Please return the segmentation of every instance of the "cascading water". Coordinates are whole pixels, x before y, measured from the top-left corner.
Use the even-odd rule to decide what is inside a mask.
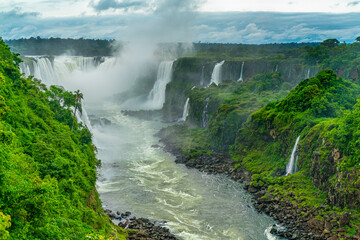
[[[310,78],[310,68],[309,68],[306,75],[306,79]]]
[[[300,135],[296,140],[295,144],[292,151],[291,156],[288,163],[286,167],[286,176],[288,176],[290,174],[296,173],[297,169],[297,161],[298,157],[297,152],[297,146],[300,139]]]
[[[20,64],[20,71],[25,74],[26,77],[32,75],[36,78],[40,79],[47,85],[59,84],[63,82],[63,80],[67,78],[75,71],[88,71],[98,66],[102,61],[98,61],[92,57],[83,57],[61,56],[52,58],[41,56],[31,56],[25,58],[28,59]]]
[[[208,121],[208,110],[209,98],[206,98],[206,103],[203,110],[202,115],[202,127],[205,128],[207,127]]]
[[[220,82],[221,84],[221,77],[222,71],[221,73],[222,65],[223,65],[225,61],[224,60],[220,62],[215,64],[212,74],[211,79],[209,86],[213,83],[215,83],[217,86]]]
[[[277,63],[275,70],[275,72],[278,72],[278,65]]]
[[[200,85],[203,86],[205,86],[205,82],[204,71],[205,66],[202,66],[201,77]]]
[[[102,161],[102,167],[98,169],[99,175],[97,182],[97,188],[104,207],[116,211],[130,211],[137,216],[162,221],[166,221],[165,225],[177,236],[185,240],[201,239],[205,240],[238,239],[249,239],[266,240],[268,235],[264,236],[264,230],[275,223],[273,219],[263,214],[258,213],[252,206],[252,196],[243,189],[243,185],[223,176],[208,175],[175,163],[173,156],[154,146],[159,143],[159,139],[153,135],[166,125],[159,121],[144,121],[121,113],[122,108],[107,99],[95,104],[90,104],[86,110],[82,106],[82,114],[77,110],[77,116],[81,122],[89,128],[93,135],[93,141],[98,150],[97,157]],[[66,88],[73,87],[72,82],[82,82],[84,77],[77,79],[82,72],[79,67],[71,70],[78,73],[69,80],[60,83]],[[113,63],[117,60],[110,59],[94,69],[101,72],[96,74],[96,76],[103,74],[104,68],[110,70],[117,65]],[[203,126],[207,125],[209,99],[206,99],[206,105],[203,112]],[[91,125],[87,115],[89,111],[90,120],[95,122],[104,119],[110,124],[97,124]],[[60,75],[61,68],[55,68],[54,74]],[[164,94],[164,91],[156,91],[157,94]],[[51,84],[52,79],[45,79]],[[89,79],[87,74],[84,79]],[[89,74],[95,74],[92,70]],[[84,95],[85,99],[89,96]],[[57,61],[55,57],[55,66]]]
[[[290,67],[292,66],[290,66],[288,74],[288,77],[290,80],[292,68]]]
[[[238,80],[239,81],[243,81],[243,72],[244,62],[242,62],[240,76]]]
[[[189,113],[189,107],[190,109],[189,100],[190,100],[188,97],[185,103],[182,117],[180,120],[181,121],[185,122],[187,117]]]
[[[21,62],[19,66],[20,68],[20,72],[25,74],[25,77],[27,77],[31,75],[31,71],[29,65],[23,62]]]
[[[85,108],[84,108],[82,104],[82,112],[81,117],[82,121],[88,129],[88,130],[92,131],[92,127],[89,119]]]
[[[148,97],[148,100],[146,104],[147,106],[146,110],[155,110],[162,109],[163,105],[165,102],[165,96],[166,86],[172,79],[173,65],[174,61],[162,61],[159,66],[157,75],[157,79],[152,90],[151,91]]]

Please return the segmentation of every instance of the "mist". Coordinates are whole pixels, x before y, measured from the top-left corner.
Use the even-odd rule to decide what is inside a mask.
[[[162,0],[151,6],[153,10],[149,14],[147,22],[134,22],[129,25],[121,39],[114,42],[113,47],[113,53],[114,59],[108,59],[98,67],[90,71],[82,72],[76,72],[64,83],[66,88],[70,90],[75,90],[79,89],[84,95],[84,102],[93,104],[110,98],[114,99],[120,103],[128,99],[123,108],[138,110],[159,109],[159,103],[154,108],[150,104],[146,102],[151,91],[154,86],[157,76],[157,70],[161,61],[173,61],[180,56],[191,55],[193,50],[192,43],[194,39],[191,29],[191,25],[195,19],[196,15],[196,9],[199,7],[200,1],[192,1]]]

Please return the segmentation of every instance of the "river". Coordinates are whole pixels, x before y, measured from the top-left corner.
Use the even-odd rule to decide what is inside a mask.
[[[103,164],[98,170],[97,188],[105,209],[122,212],[130,211],[137,217],[143,217],[162,222],[179,238],[189,240],[213,240],[217,239],[248,240],[277,239],[271,235],[265,236],[264,231],[276,222],[267,215],[258,213],[252,206],[252,196],[244,190],[241,183],[235,182],[224,176],[204,174],[195,169],[189,169],[182,165],[175,164],[174,156],[163,151],[161,147],[153,146],[159,144],[159,139],[154,136],[165,124],[158,120],[143,120],[122,114],[120,106],[105,100],[95,100],[118,90],[119,67],[114,59],[108,59],[97,68],[92,58],[74,57],[57,57],[51,62],[48,57],[31,57],[25,62],[21,64],[21,70],[26,76],[30,74],[42,80],[48,85],[53,84],[59,84],[72,91],[79,89],[84,93],[83,123],[88,124],[87,113],[92,121],[92,126],[88,126],[93,135],[93,141],[98,150],[97,156]],[[172,69],[172,62],[168,62],[163,69],[164,73],[158,75],[159,84],[155,84],[151,94],[160,96],[164,102],[166,84],[170,80],[172,74],[164,74]],[[152,97],[147,103],[141,106],[153,107],[158,105],[158,97]],[[112,124],[99,123],[101,118],[109,120]],[[108,81],[114,76],[118,77],[113,81]],[[91,103],[85,99],[94,99]]]
[[[97,183],[97,188],[105,208],[120,212],[131,211],[134,215],[160,221],[166,221],[165,225],[175,234],[184,239],[234,239],[255,240],[268,239],[264,234],[265,229],[275,223],[273,219],[263,214],[259,214],[252,206],[252,196],[243,189],[243,185],[224,176],[209,175],[194,169],[189,169],[182,165],[175,164],[174,156],[153,145],[159,144],[158,138],[153,135],[165,125],[159,121],[146,121],[123,115],[116,105],[107,104],[97,109],[88,107],[88,113],[94,118],[104,117],[111,121],[110,125],[101,124],[93,125],[93,138],[98,150],[98,157],[102,162]]]

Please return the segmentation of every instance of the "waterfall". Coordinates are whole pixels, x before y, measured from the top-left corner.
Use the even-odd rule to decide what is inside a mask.
[[[297,147],[300,137],[300,135],[296,140],[295,144],[293,148],[291,156],[288,163],[286,167],[286,176],[288,176],[290,174],[296,173],[297,169],[296,164],[297,166],[297,161],[298,157],[297,152]]]
[[[40,80],[47,85],[59,84],[70,75],[73,71],[87,71],[96,67],[102,61],[98,61],[95,57],[89,57],[57,56],[52,59],[48,57],[40,56],[30,56],[32,57],[27,57],[28,59],[20,64],[20,69],[21,73],[24,73],[26,77],[32,75]]]
[[[76,117],[78,123],[82,123],[88,130],[92,131],[92,127],[86,111],[82,104],[81,107],[81,112],[78,108],[75,114],[75,118]],[[71,112],[72,111],[75,111],[75,109],[74,107],[70,107]]]
[[[243,71],[244,63],[243,61],[241,66],[240,79],[239,77],[238,81],[243,81]]]
[[[307,72],[306,79],[310,78],[310,67]]]
[[[202,66],[201,79],[200,84],[201,86],[205,86],[205,82],[203,81],[205,81],[204,74],[204,70],[205,66]]]
[[[21,72],[25,74],[25,76],[33,75],[34,77],[39,79],[43,81],[46,85],[60,84],[75,71],[82,71],[84,72],[93,69],[103,61],[92,57],[74,57],[62,56],[56,57],[52,60],[48,57],[40,57],[36,56],[34,57],[28,57],[27,61],[25,61],[20,64],[20,68]],[[91,131],[92,128],[85,108],[81,105],[81,111],[78,109],[75,114],[77,121],[85,126]],[[63,104],[62,100],[60,98],[60,104]],[[72,108],[70,109],[73,111],[76,109]]]
[[[206,98],[206,105],[204,107],[202,115],[202,127],[205,128],[207,127],[208,121],[208,108],[209,98]]]
[[[225,61],[224,60],[219,63],[216,63],[213,70],[210,83],[209,86],[213,83],[215,83],[217,86],[221,81],[221,71],[222,65],[223,65]]]
[[[290,66],[288,74],[288,77],[290,80],[292,68],[290,67],[292,66]]]
[[[275,72],[278,72],[278,65],[277,63],[275,70]]]
[[[162,109],[163,105],[165,101],[165,97],[166,85],[172,80],[173,62],[175,61],[162,61],[159,66],[157,75],[157,79],[152,90],[151,91],[148,97],[147,106],[149,110],[153,110]]]
[[[20,70],[20,72],[25,74],[25,77],[29,77],[27,76],[31,75],[31,73],[29,65],[24,63],[25,62],[21,62],[19,66]]]
[[[82,104],[82,112],[81,117],[82,121],[84,124],[88,129],[89,130],[91,131],[92,129],[92,127],[89,119],[85,108],[84,108]]]
[[[189,98],[187,98],[187,99],[184,106],[182,118],[179,120],[185,122],[187,117],[189,113],[189,107],[190,109],[189,102]]]

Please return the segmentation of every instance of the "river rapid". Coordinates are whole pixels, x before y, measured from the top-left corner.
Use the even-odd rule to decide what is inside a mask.
[[[153,135],[163,127],[164,123],[155,120],[151,121],[142,120],[122,114],[118,106],[109,104],[99,107],[86,107],[92,121],[97,123],[92,126],[94,142],[98,149],[98,157],[102,162],[102,167],[98,169],[99,175],[97,186],[104,208],[121,212],[130,211],[136,216],[166,222],[165,224],[174,234],[183,239],[234,239],[245,240],[252,239],[256,240],[269,239],[264,233],[265,229],[275,223],[273,219],[263,214],[259,214],[252,206],[252,196],[244,190],[242,184],[231,180],[224,176],[209,175],[194,169],[189,169],[182,165],[175,164],[174,156],[163,151],[161,147],[157,147],[159,139]],[[101,118],[105,118],[111,121],[111,124],[99,124]]]
[[[161,222],[180,239],[213,240],[217,239],[246,240],[277,239],[269,233],[269,227],[276,223],[268,216],[257,212],[252,205],[252,196],[244,190],[242,184],[220,175],[210,175],[202,173],[195,169],[188,169],[183,165],[175,164],[174,158],[171,154],[164,152],[158,138],[153,135],[167,125],[158,120],[143,120],[133,117],[124,115],[121,110],[125,107],[113,103],[105,96],[110,96],[126,86],[121,74],[127,71],[133,74],[133,70],[119,60],[112,58],[104,58],[104,62],[100,64],[94,58],[82,57],[70,57],[58,56],[53,59],[48,57],[31,56],[20,65],[21,71],[25,76],[32,75],[41,80],[48,86],[54,84],[62,86],[68,90],[74,91],[80,89],[84,94],[82,114],[77,113],[78,120],[88,127],[93,135],[93,141],[98,150],[97,156],[103,164],[98,170],[97,188],[105,209],[122,212],[129,211],[137,217],[143,217]],[[160,108],[165,100],[165,92],[166,84],[171,81],[173,60],[160,63],[156,81],[146,101],[137,105],[148,110]],[[136,101],[130,101],[133,108]]]

